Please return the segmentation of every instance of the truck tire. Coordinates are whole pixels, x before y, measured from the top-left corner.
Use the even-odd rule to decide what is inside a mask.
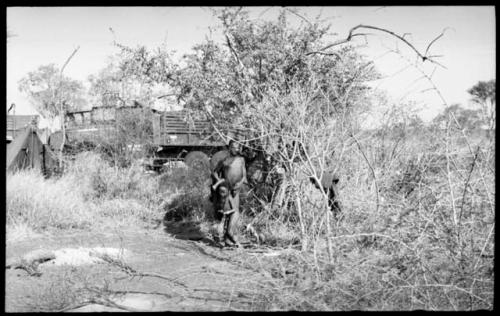
[[[201,170],[208,171],[210,167],[210,161],[207,155],[204,153],[200,151],[192,151],[187,154],[184,159],[185,164],[189,167],[195,169]]]

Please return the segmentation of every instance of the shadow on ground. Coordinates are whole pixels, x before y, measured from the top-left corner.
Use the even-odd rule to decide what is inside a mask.
[[[203,241],[210,238],[202,231],[200,226],[200,222],[196,221],[164,221],[164,231],[170,234],[174,237],[178,239],[184,240]]]
[[[163,231],[168,234],[177,239],[201,242],[207,246],[218,248],[223,248],[228,250],[234,247],[223,247],[220,243],[216,241],[212,235],[216,229],[214,225],[218,224],[213,217],[213,206],[207,196],[199,196],[193,197],[188,193],[176,196],[165,208],[165,214],[162,220],[163,227]],[[240,236],[240,242],[244,249],[254,247],[242,236]],[[242,199],[249,199],[247,191],[242,194]],[[194,220],[185,220],[188,218],[204,218],[204,221]]]
[[[213,207],[207,196],[187,192],[179,195],[170,201],[166,207],[164,216],[162,221],[164,232],[168,233],[176,239],[196,241],[200,241],[210,245],[217,245],[211,237],[208,232],[207,222],[198,220],[187,220],[192,219],[203,218],[208,220],[209,223],[212,217]]]

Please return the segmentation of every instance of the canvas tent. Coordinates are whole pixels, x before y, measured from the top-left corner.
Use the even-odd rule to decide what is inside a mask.
[[[28,126],[23,130],[9,143],[7,143],[7,171],[14,171],[22,169],[33,168],[37,169],[47,175],[51,173],[57,164],[54,153],[50,150],[48,146],[44,145],[40,139],[35,128],[32,126]]]

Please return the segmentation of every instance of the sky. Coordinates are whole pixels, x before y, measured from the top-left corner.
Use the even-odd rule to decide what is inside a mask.
[[[367,59],[373,60],[383,78],[369,84],[385,92],[393,104],[410,104],[426,122],[443,110],[445,104],[459,103],[468,106],[470,98],[466,91],[479,81],[485,81],[496,78],[495,6],[431,6],[331,7],[298,7],[302,17],[312,21],[318,15],[331,25],[331,41],[345,38],[352,27],[361,24],[384,28],[406,37],[420,52],[425,52],[427,45],[444,31],[444,35],[431,46],[430,54],[443,56],[435,59],[445,68],[428,63],[418,66],[428,75],[432,74],[432,82],[444,98],[439,97],[429,81],[420,79],[423,75],[414,65],[416,55],[400,41],[382,32],[370,31],[371,35],[366,38],[359,37],[353,43]],[[218,24],[209,7],[7,7],[7,31],[14,35],[7,40],[7,107],[12,103],[16,103],[16,114],[37,114],[27,98],[18,89],[19,80],[42,65],[53,63],[61,67],[76,47],[80,48],[64,71],[66,76],[85,82],[90,75],[98,73],[106,64],[109,57],[118,51],[113,45],[113,41],[132,46],[144,45],[151,49],[164,45],[169,49],[177,52],[176,56],[189,52],[194,45],[209,37],[217,41],[223,38],[215,31],[208,31]],[[275,19],[281,7],[248,7],[252,19]],[[302,18],[290,14],[291,23],[303,22]],[[397,48],[401,50],[399,54],[391,52]]]

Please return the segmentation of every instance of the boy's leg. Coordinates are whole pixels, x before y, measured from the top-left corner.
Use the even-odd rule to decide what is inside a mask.
[[[229,215],[228,223],[226,231],[226,237],[237,246],[239,247],[240,245],[237,239],[238,230],[239,216],[239,212],[237,209],[236,211]]]
[[[229,238],[228,233],[229,219],[230,215],[224,215],[224,220],[222,221],[221,230],[222,233],[221,238],[222,236],[221,240],[226,246],[229,245],[228,240],[230,240],[230,236]]]
[[[219,227],[218,233],[219,231],[219,239],[221,242],[225,241],[226,229],[227,216],[225,214],[220,221],[219,224],[218,229]]]

